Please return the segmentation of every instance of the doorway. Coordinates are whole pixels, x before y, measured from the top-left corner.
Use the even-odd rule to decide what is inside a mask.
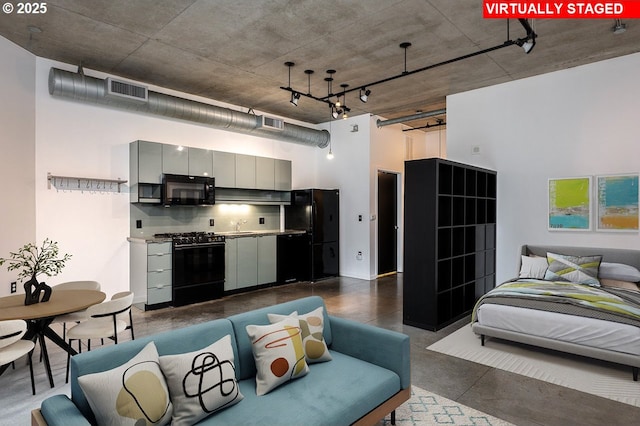
[[[377,179],[378,181],[378,249],[377,272],[378,276],[397,272],[397,261],[398,253],[397,249],[398,239],[398,210],[397,206],[398,196],[398,174],[379,170]]]

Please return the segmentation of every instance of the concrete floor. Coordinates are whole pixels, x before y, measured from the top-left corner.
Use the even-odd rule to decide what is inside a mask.
[[[436,333],[402,324],[402,274],[369,281],[347,278],[330,279],[315,283],[295,283],[229,296],[219,300],[177,308],[169,308],[144,312],[134,308],[134,324],[137,337],[148,335],[291,300],[312,295],[322,296],[330,314],[406,333],[411,337],[412,384],[518,425],[627,425],[640,424],[640,408],[602,398],[427,350],[428,346],[468,323],[468,317]],[[6,401],[5,396],[17,393],[30,398],[28,370],[19,376],[17,370],[11,373],[12,379],[0,377],[0,400]],[[56,386],[64,383],[65,354],[53,344],[48,344]],[[36,364],[37,387],[39,394],[48,387],[43,369]],[[124,333],[123,340],[129,339],[128,333]]]

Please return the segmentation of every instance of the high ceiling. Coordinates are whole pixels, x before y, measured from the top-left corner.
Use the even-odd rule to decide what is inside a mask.
[[[400,74],[405,70],[405,51],[398,46],[405,41],[412,44],[406,51],[406,70],[411,71],[495,46],[526,35],[518,20],[511,20],[508,34],[506,20],[482,19],[482,1],[458,0],[92,0],[50,0],[45,14],[0,13],[0,35],[40,57],[48,58],[232,104],[311,123],[327,122],[329,118],[329,106],[302,96],[296,109],[289,103],[290,93],[279,87],[289,85],[286,61],[296,63],[291,69],[291,88],[308,93],[307,69],[314,70],[310,84],[311,94],[319,98],[327,95],[326,70],[335,69],[333,93],[339,93],[344,82],[352,88]],[[367,104],[358,101],[358,92],[348,93],[346,101],[353,115],[368,113],[392,118],[444,108],[447,95],[633,53],[640,51],[640,26],[637,21],[626,21],[627,31],[622,34],[613,34],[614,20],[547,20],[534,20],[532,24],[538,36],[535,49],[528,55],[515,45],[373,86]],[[426,119],[406,123],[414,127],[427,125]]]

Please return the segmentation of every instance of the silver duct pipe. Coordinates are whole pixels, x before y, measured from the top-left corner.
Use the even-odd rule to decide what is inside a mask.
[[[82,74],[51,68],[48,81],[49,93],[53,96],[58,96],[91,103],[111,106],[199,123],[235,132],[322,148],[328,146],[331,137],[327,130],[317,130],[284,122],[284,130],[273,130],[262,128],[259,116],[156,92],[148,90],[148,102],[133,102],[105,96],[105,80],[87,76]]]
[[[383,121],[379,119],[377,121],[377,127],[381,127],[389,125],[401,123],[409,121],[441,115],[446,114],[446,109],[436,110],[427,112],[423,112],[412,115],[385,120]]]

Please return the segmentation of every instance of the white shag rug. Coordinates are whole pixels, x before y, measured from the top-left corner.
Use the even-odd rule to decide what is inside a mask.
[[[480,337],[473,333],[470,326],[464,326],[458,330],[428,347],[427,349],[529,377],[632,405],[640,407],[640,382],[633,381],[630,367],[528,346],[493,338],[485,338],[485,346],[481,346]]]

